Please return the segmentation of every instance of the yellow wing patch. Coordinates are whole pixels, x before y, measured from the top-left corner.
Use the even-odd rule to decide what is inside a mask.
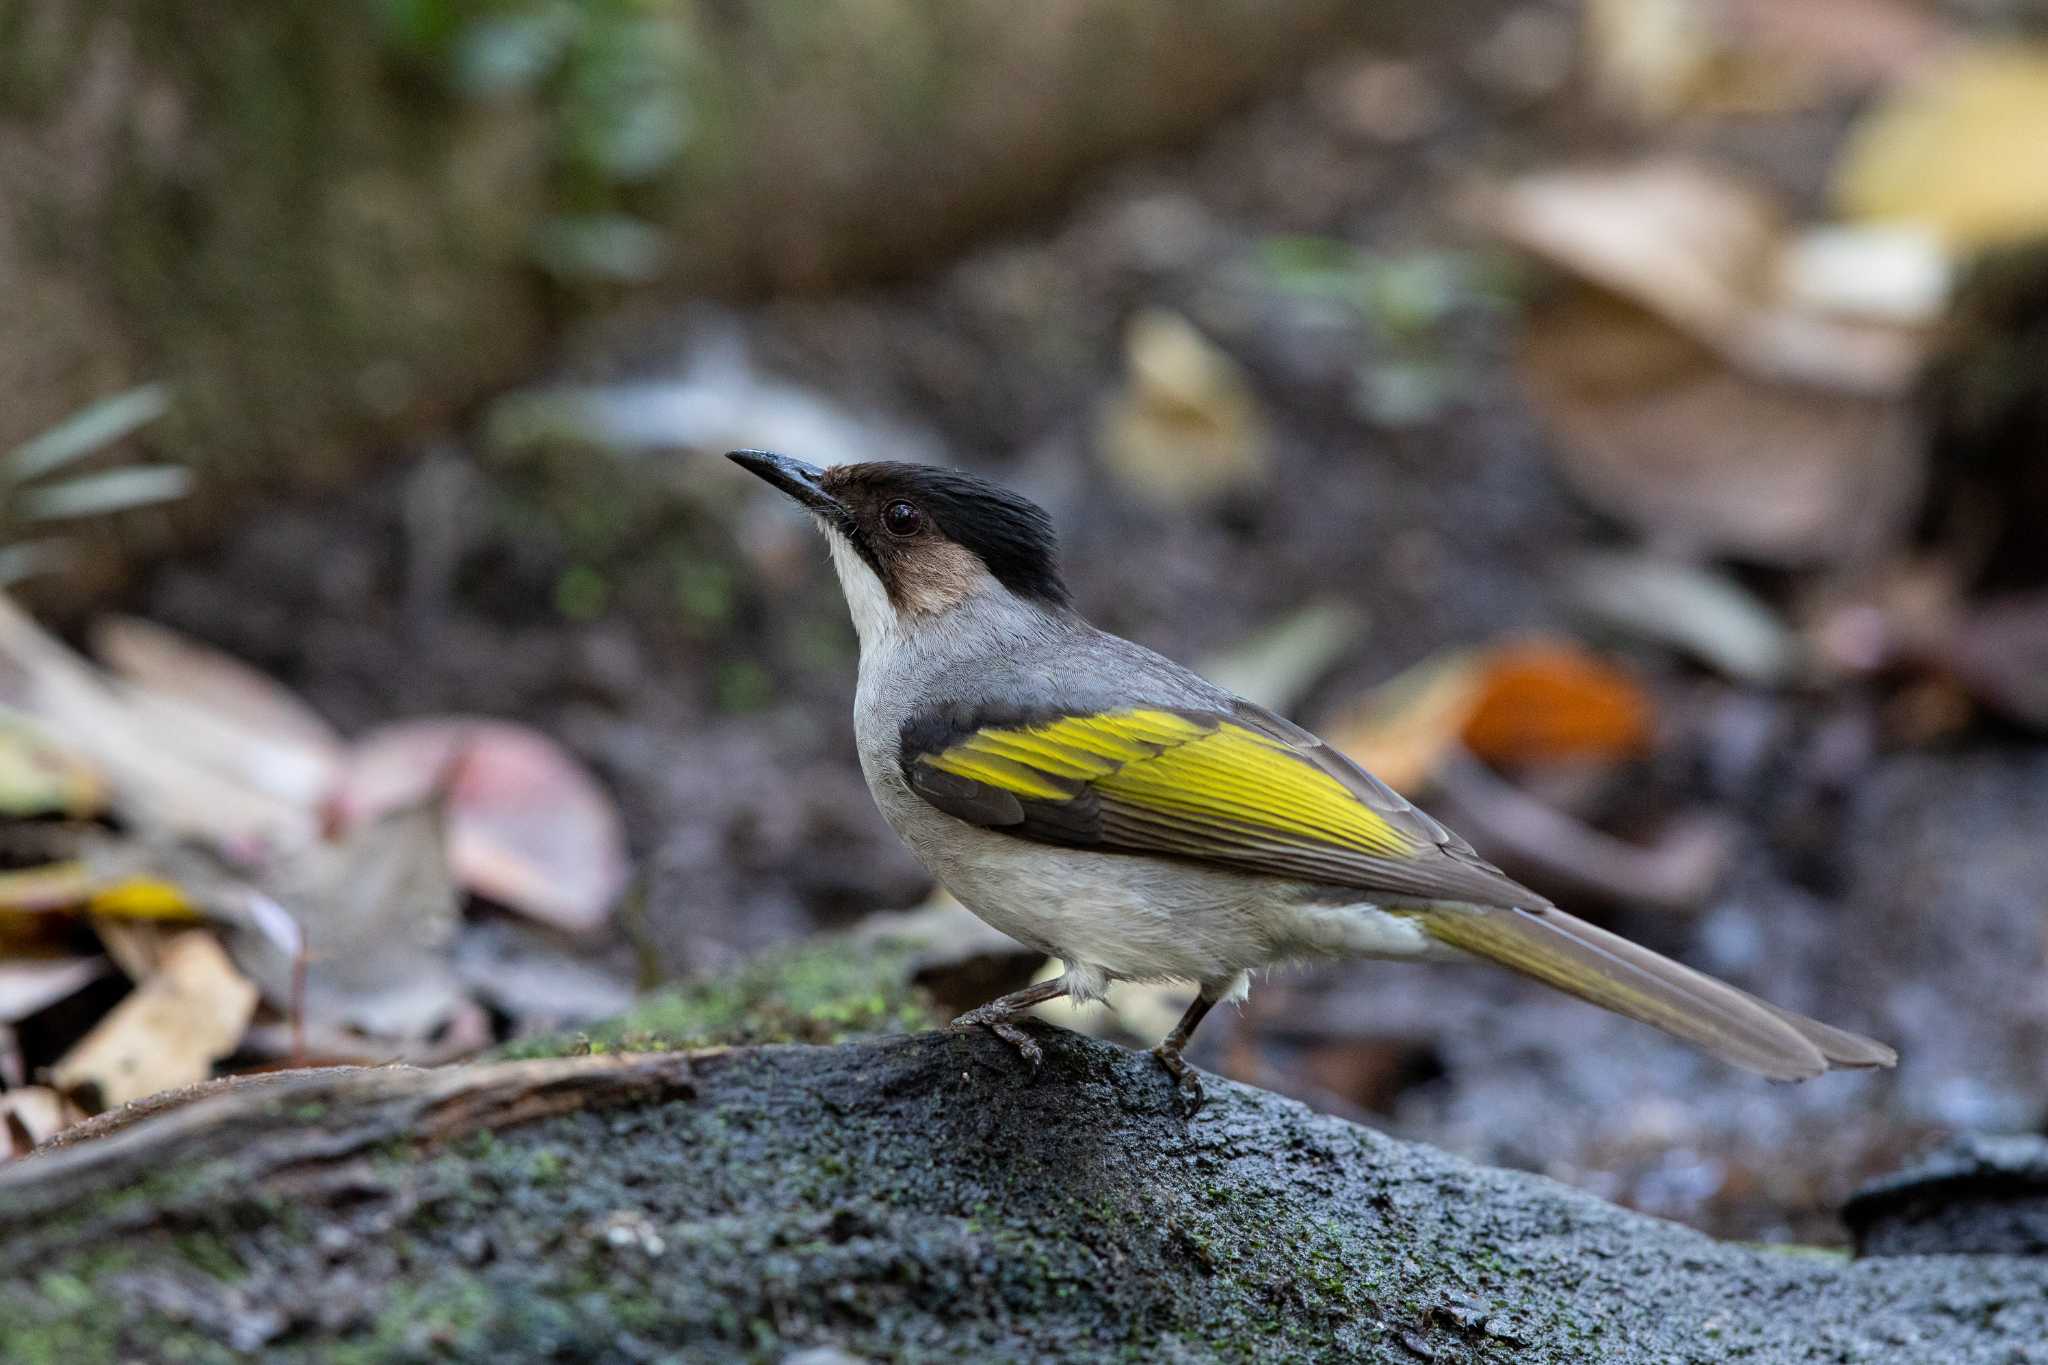
[[[1159,709],[1060,718],[1040,725],[980,730],[944,751],[918,759],[930,767],[1032,800],[1068,801],[1090,786],[1105,799],[1198,825],[1249,826],[1267,837],[1388,857],[1412,856],[1418,846],[1335,778],[1304,759],[1284,742],[1228,721],[1204,722]]]

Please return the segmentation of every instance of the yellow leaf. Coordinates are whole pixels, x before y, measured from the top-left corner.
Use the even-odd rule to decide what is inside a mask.
[[[191,921],[200,918],[200,910],[176,884],[155,877],[137,876],[113,882],[96,890],[89,899],[88,907],[92,914],[126,919]]]
[[[1967,49],[1936,65],[1874,109],[1853,131],[1834,180],[1834,200],[1845,215],[1864,220],[1907,220],[1926,224],[1956,248],[1973,249],[2048,233],[2048,45],[2018,44]]]
[[[1235,361],[1180,315],[1155,308],[1135,315],[1125,334],[1126,384],[1102,409],[1096,431],[1099,455],[1112,473],[1131,491],[1160,506],[1177,507],[1198,503],[1259,482],[1270,465],[1271,437],[1262,409],[1247,377]]]

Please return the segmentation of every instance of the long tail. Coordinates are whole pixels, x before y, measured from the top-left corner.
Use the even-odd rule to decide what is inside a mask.
[[[1418,913],[1419,924],[1436,940],[1511,968],[1588,1001],[1667,1032],[1733,1064],[1779,1080],[1804,1080],[1834,1068],[1892,1067],[1898,1054],[1884,1044],[1782,1009],[1549,906],[1534,910],[1444,907]]]

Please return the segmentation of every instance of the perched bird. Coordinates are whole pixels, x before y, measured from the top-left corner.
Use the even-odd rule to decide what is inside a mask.
[[[1777,1007],[1567,914],[1482,859],[1472,846],[1308,731],[1141,646],[1094,628],[1070,607],[1047,514],[998,484],[950,469],[884,462],[821,468],[751,449],[728,457],[795,499],[823,529],[860,641],[855,730],[862,769],[881,812],[941,885],[989,925],[1064,963],[1064,975],[988,1002],[954,1022],[988,1027],[1036,1065],[1040,1049],[1015,1023],[1019,1013],[1046,999],[1101,1000],[1111,980],[1192,981],[1199,994],[1156,1052],[1192,1112],[1202,1091],[1181,1052],[1214,1004],[1245,997],[1250,970],[1293,960],[1349,957],[1490,960],[1676,1036],[1736,1065],[1786,1081],[1836,1068],[1893,1066],[1892,1048]]]

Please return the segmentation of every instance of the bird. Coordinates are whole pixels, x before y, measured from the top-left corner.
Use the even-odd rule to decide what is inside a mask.
[[[728,458],[792,498],[822,530],[860,645],[853,720],[860,767],[882,816],[945,890],[990,926],[1062,964],[1062,973],[965,1012],[953,1024],[988,1029],[1037,1070],[1043,1051],[1017,1021],[1045,1000],[1102,1001],[1112,981],[1192,982],[1196,998],[1154,1052],[1188,1115],[1201,1109],[1204,1087],[1182,1052],[1215,1004],[1245,999],[1252,972],[1293,962],[1349,958],[1490,961],[1670,1034],[1730,1063],[1778,1081],[1804,1080],[1833,1069],[1895,1066],[1892,1047],[1773,1005],[1566,912],[1482,858],[1470,844],[1310,731],[1138,644],[1092,626],[1075,609],[1059,568],[1056,530],[1044,509],[998,483],[952,468],[881,460],[819,467],[767,450],[732,450]]]

